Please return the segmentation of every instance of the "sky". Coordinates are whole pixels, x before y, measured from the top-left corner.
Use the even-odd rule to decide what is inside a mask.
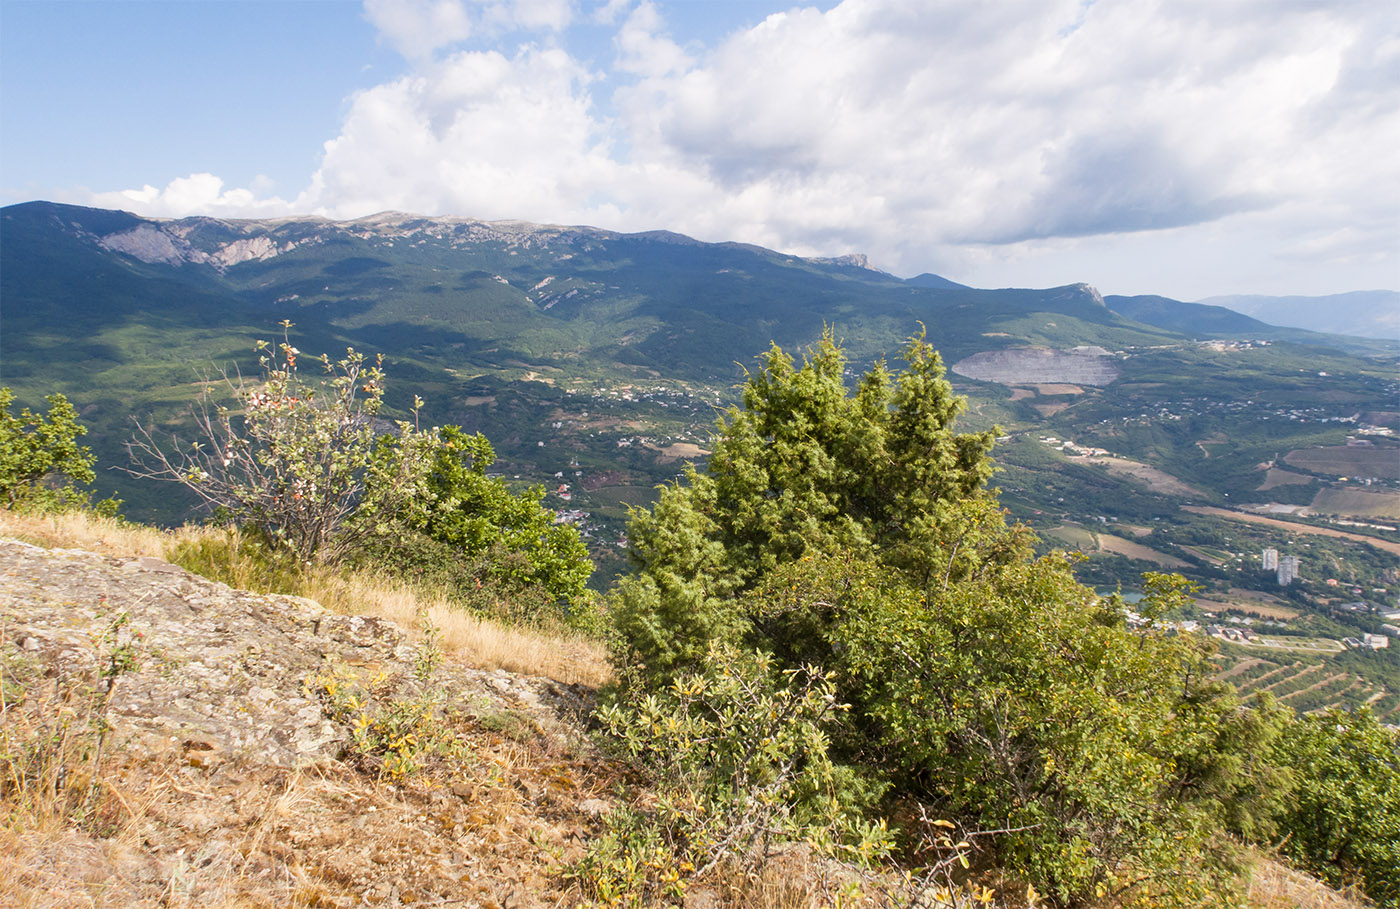
[[[748,242],[800,255],[868,254],[872,265],[903,277],[929,271],[977,287],[1093,285],[1105,293],[1158,294],[1186,300],[1235,293],[1316,295],[1400,286],[1400,2],[1388,0],[831,0],[805,5],[769,0],[0,0],[0,204],[45,199],[164,216],[356,218],[382,211],[588,225],[622,231],[668,229],[709,241]]]

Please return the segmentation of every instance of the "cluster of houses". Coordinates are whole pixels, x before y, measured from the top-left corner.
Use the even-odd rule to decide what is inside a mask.
[[[1042,436],[1039,441],[1043,444],[1071,455],[1099,457],[1112,456],[1111,452],[1106,449],[1079,445],[1069,440],[1061,440],[1052,436]]]

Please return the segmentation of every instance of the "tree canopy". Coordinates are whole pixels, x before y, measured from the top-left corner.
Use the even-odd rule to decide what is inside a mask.
[[[1207,644],[1163,630],[1128,628],[1125,603],[1077,584],[1066,555],[1032,558],[1030,531],[1008,523],[991,489],[993,431],[962,433],[953,424],[964,406],[945,378],[941,360],[922,335],[909,339],[898,374],[880,362],[847,388],[844,354],[829,331],[800,364],[775,345],[747,378],[742,405],[720,419],[708,473],[690,470],[681,482],[662,488],[655,507],[634,513],[630,534],[637,571],[619,585],[613,604],[619,665],[653,698],[683,690],[710,672],[717,646],[757,650],[779,673],[819,672],[848,709],[830,714],[831,755],[861,781],[833,798],[865,798],[884,790],[888,812],[911,800],[972,830],[994,831],[997,862],[1063,904],[1140,895],[1164,905],[1229,904],[1229,873],[1205,846],[1227,814],[1271,793],[1269,770],[1254,756],[1280,729],[1276,714],[1244,710],[1228,686],[1213,682]],[[1155,620],[1186,596],[1181,580],[1153,576],[1138,611]]]
[[[57,393],[48,396],[49,411],[46,415],[36,414],[25,408],[16,416],[9,413],[14,395],[9,387],[0,389],[0,494],[11,507],[36,496],[44,497],[46,481],[61,475],[70,483],[89,484],[95,480],[94,459],[91,450],[77,441],[88,429],[78,422],[76,411],[64,395]],[[87,502],[84,494],[77,494],[82,501]],[[71,487],[65,487],[72,496]]]

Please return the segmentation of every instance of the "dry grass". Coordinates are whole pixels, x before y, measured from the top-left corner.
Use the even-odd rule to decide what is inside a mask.
[[[455,608],[446,598],[428,593],[402,581],[361,573],[345,574],[328,571],[307,571],[287,588],[274,591],[312,599],[336,613],[380,616],[411,630],[421,631],[425,616],[442,630],[446,655],[475,667],[550,678],[563,683],[596,687],[611,679],[604,646],[595,639],[532,628],[511,626]],[[47,547],[83,549],[118,558],[169,558],[181,544],[208,542],[226,546],[235,556],[221,580],[237,587],[268,592],[260,567],[252,559],[238,559],[239,544],[223,529],[188,525],[172,530],[133,525],[80,512],[57,515],[28,515],[0,509],[0,535]]]
[[[1288,867],[1274,856],[1257,855],[1250,881],[1248,896],[1250,909],[1362,909],[1373,904],[1361,897],[1333,890],[1315,879]]]
[[[0,509],[0,535],[17,539],[48,548],[68,548],[81,549],[119,558],[147,557],[162,558],[177,535],[198,532],[202,529],[189,527],[171,531],[140,525],[131,525],[116,519],[98,517],[88,512],[73,512],[58,514],[29,514]]]

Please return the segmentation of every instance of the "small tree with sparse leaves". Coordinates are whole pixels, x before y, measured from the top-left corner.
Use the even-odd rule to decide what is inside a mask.
[[[297,367],[301,352],[285,338],[277,347],[258,341],[262,374],[256,382],[225,374],[223,385],[233,403],[217,403],[208,389],[195,409],[196,441],[163,446],[144,427],[128,445],[137,476],[181,482],[212,508],[223,509],[239,524],[260,529],[303,562],[339,560],[372,534],[390,532],[396,520],[421,489],[434,445],[433,434],[417,429],[417,399],[413,422],[399,421],[394,434],[382,438],[375,425],[384,394],[383,364],[349,348],[339,361],[324,355],[317,359],[325,374],[321,382],[304,378]]]

